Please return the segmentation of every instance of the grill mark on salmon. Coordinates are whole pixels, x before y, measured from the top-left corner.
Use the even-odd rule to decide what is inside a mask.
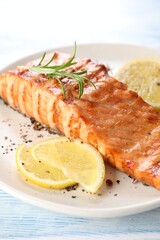
[[[113,78],[109,77],[108,72],[108,68],[101,64],[95,64],[89,59],[76,59],[77,64],[67,69],[68,72],[87,70],[86,77],[93,81],[96,86],[96,91],[89,83],[85,83],[84,92],[80,100],[77,98],[78,94],[78,86],[72,79],[66,78],[62,79],[66,89],[67,95],[66,99],[63,98],[60,87],[56,79],[47,80],[46,75],[40,75],[24,69],[16,69],[5,73],[0,76],[0,97],[13,108],[30,117],[34,118],[38,121],[65,134],[66,136],[77,137],[91,144],[97,148],[103,156],[105,160],[115,167],[136,179],[160,189],[160,114],[156,112],[153,108],[146,103],[134,92],[128,90],[126,85]],[[61,64],[68,60],[70,56],[66,54],[58,53],[58,51],[52,64],[55,65]],[[35,65],[39,62],[37,60],[26,65]],[[50,54],[47,59],[50,59]]]

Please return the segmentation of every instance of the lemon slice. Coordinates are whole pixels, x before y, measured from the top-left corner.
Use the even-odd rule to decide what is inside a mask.
[[[32,146],[31,151],[32,156],[36,159],[42,158],[48,165],[53,166],[58,166],[64,173],[67,177],[72,179],[78,183],[82,186],[88,191],[94,193],[96,192],[103,182],[105,175],[105,167],[103,159],[99,152],[92,146],[77,139],[70,139],[66,137],[61,137],[50,139],[46,141],[42,141]]]
[[[16,156],[16,161],[18,168],[23,176],[29,181],[39,186],[47,188],[62,189],[66,187],[71,186],[75,184],[75,181],[72,180],[66,177],[61,170],[52,167],[40,161],[35,161],[32,157],[29,151],[29,148],[23,144],[17,149]]]
[[[144,100],[145,101],[154,107],[160,110],[160,60],[158,59],[153,59],[143,58],[141,59],[137,59],[125,64],[119,69],[115,75],[115,78],[127,84],[129,88],[130,89],[136,91]]]
[[[31,148],[30,151],[32,155],[32,157],[37,161],[41,160],[40,161],[53,167],[59,168],[60,169],[62,168],[61,165],[60,157],[57,151],[57,149],[55,143],[62,142],[69,142],[70,140],[69,138],[65,137],[57,137],[55,138],[54,138],[42,141],[39,142],[34,144]]]

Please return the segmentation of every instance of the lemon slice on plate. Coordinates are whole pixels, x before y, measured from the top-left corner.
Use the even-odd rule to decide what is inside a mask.
[[[59,137],[37,143],[31,147],[31,153],[34,159],[38,159],[42,158],[44,163],[46,161],[47,165],[54,166],[54,165],[60,168],[68,178],[72,179],[78,183],[82,186],[88,191],[94,193],[96,192],[103,182],[105,175],[105,167],[103,159],[100,153],[92,146],[90,144],[84,143],[80,140],[76,139],[70,139],[66,137]]]
[[[156,59],[140,58],[142,59],[137,59],[125,64],[116,72],[115,77],[116,78],[121,81],[127,84],[129,88],[130,89],[136,91],[138,94],[140,96],[148,103],[154,107],[160,110],[160,59]]]
[[[75,184],[75,181],[72,180],[66,177],[61,170],[53,167],[49,166],[43,162],[39,161],[35,161],[32,157],[29,151],[29,148],[23,144],[17,149],[16,156],[16,161],[18,168],[23,176],[29,181],[39,186],[47,188],[62,189],[66,187],[71,186]]]
[[[61,169],[61,164],[60,157],[57,151],[57,149],[55,143],[61,142],[70,141],[69,138],[65,137],[54,137],[56,138],[49,139],[42,141],[39,142],[34,144],[33,145],[30,150],[31,153],[33,158],[37,161],[41,161],[53,167],[55,167]]]

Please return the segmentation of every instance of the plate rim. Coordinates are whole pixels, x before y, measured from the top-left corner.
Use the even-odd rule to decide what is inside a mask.
[[[73,48],[74,45],[70,45],[70,44],[68,45],[64,45],[51,48],[49,48],[43,51],[38,51],[28,55],[20,57],[21,58],[16,59],[3,67],[3,65],[1,69],[0,70],[0,74],[1,74],[9,69],[11,65],[16,65],[18,62],[27,60],[29,57],[31,60],[32,56],[34,59],[35,55],[36,57],[40,56],[46,51],[48,53],[50,53],[52,51],[61,51],[61,49],[66,48]],[[84,47],[97,46],[97,47],[103,45],[113,47],[113,46],[116,47],[133,48],[142,49],[148,51],[153,51],[160,54],[160,49],[156,48],[148,47],[149,46],[144,46],[136,44],[132,44],[118,43],[105,43],[101,42],[103,43],[89,43],[77,44],[78,48]]]
[[[158,199],[139,204],[130,204],[132,205],[126,207],[108,208],[95,208],[97,209],[91,208],[83,208],[71,206],[68,206],[64,204],[61,204],[49,201],[42,199],[38,202],[39,198],[35,196],[29,195],[16,189],[16,190],[12,187],[7,184],[0,181],[0,189],[3,190],[10,195],[24,202],[40,208],[56,212],[58,213],[72,215],[76,217],[98,218],[111,218],[128,216],[136,214],[145,212],[160,207],[160,199]]]

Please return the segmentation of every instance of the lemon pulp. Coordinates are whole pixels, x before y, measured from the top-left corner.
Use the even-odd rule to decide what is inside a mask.
[[[137,59],[125,64],[119,69],[115,75],[115,78],[127,84],[129,88],[130,89],[136,91],[143,99],[145,101],[154,107],[160,110],[160,60],[158,59],[153,59],[143,58],[141,59]]]
[[[47,188],[61,189],[75,184],[75,181],[72,180],[65,176],[63,172],[59,169],[50,166],[39,160],[37,161],[34,160],[29,151],[29,148],[23,144],[17,149],[16,156],[16,161],[18,168],[23,176],[29,181],[39,186]]]
[[[105,168],[103,159],[99,152],[93,147],[89,144],[85,143],[80,140],[76,139],[70,139],[66,137],[59,137],[39,142],[32,146],[30,151],[36,162],[39,158],[45,165],[45,162],[48,166],[55,167],[61,169],[65,176],[69,178],[83,186],[87,191],[92,192],[96,192],[103,182],[105,174]]]

